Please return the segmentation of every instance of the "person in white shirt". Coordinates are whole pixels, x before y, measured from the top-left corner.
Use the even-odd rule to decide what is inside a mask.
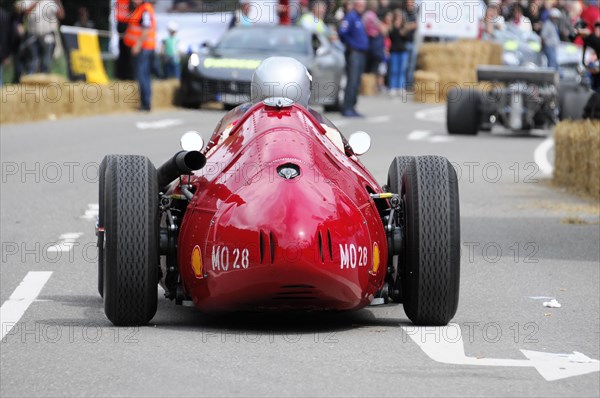
[[[515,3],[512,7],[511,16],[509,22],[523,32],[528,33],[532,32],[533,30],[531,22],[528,18],[523,15],[523,11],[519,3]]]
[[[496,31],[500,30],[504,30],[505,26],[505,21],[504,17],[500,13],[500,4],[490,4],[486,9],[485,17],[484,22],[484,38],[488,39],[493,38]]]
[[[21,0],[16,6],[18,10],[25,13],[26,31],[28,36],[32,37],[32,60],[26,68],[26,72],[30,74],[38,72],[45,73],[49,73],[52,61],[52,58],[56,45],[59,21],[63,19],[65,14],[63,5],[60,0]]]
[[[557,58],[557,50],[560,44],[560,39],[558,26],[558,22],[562,16],[561,11],[556,8],[552,8],[549,13],[550,19],[544,21],[540,34],[542,41],[542,52],[546,55],[548,62],[548,66],[557,70],[559,69]]]

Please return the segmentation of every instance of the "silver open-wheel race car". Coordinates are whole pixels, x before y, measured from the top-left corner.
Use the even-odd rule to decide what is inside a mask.
[[[447,128],[450,135],[474,135],[481,131],[490,131],[496,123],[514,132],[525,132],[537,129],[550,129],[561,119],[581,119],[584,107],[591,94],[589,90],[575,88],[559,95],[559,73],[552,68],[540,68],[496,66],[478,66],[477,71],[477,80],[484,83],[484,90],[468,88],[452,88],[447,93]]]

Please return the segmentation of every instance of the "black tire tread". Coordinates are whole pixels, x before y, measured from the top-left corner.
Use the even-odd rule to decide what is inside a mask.
[[[152,164],[145,156],[117,155],[108,165],[106,172],[105,187],[105,223],[106,239],[104,277],[104,296],[105,312],[110,321],[117,326],[135,326],[147,324],[156,313],[157,303],[158,264],[159,260],[158,245],[158,186],[156,170]]]
[[[414,162],[414,156],[396,156],[390,166],[388,173],[388,179],[387,184],[390,189],[392,193],[400,194],[402,191],[402,180],[404,173],[410,164]]]
[[[340,82],[338,90],[336,93],[336,99],[335,103],[331,104],[324,105],[323,108],[326,113],[341,112],[342,108],[343,98],[343,93],[345,93],[347,81],[346,80],[346,84],[341,82],[347,77],[343,75],[341,79],[340,77]]]
[[[414,162],[414,156],[396,156],[389,167],[387,185],[392,193],[401,194],[402,190],[402,182],[403,176],[408,167]],[[390,289],[390,297],[394,302],[401,303],[402,299],[401,294],[396,294],[395,291],[401,292],[401,279],[400,268],[402,260],[400,259],[392,259],[390,256],[390,260],[394,262],[396,266],[396,271],[397,273],[394,278],[394,285],[393,289]]]
[[[447,324],[455,314],[458,307],[460,263],[460,221],[457,173],[447,159],[437,156],[421,156],[416,158],[406,171],[403,178],[407,224],[405,270],[403,281],[403,299],[405,312],[414,324],[419,325],[442,326]]]
[[[580,90],[576,91],[571,91],[566,93],[564,102],[563,107],[561,110],[562,120],[582,120],[584,116],[584,110],[593,92],[588,92]]]
[[[447,130],[450,135],[476,135],[480,127],[480,118],[481,120],[480,105],[482,100],[482,96],[480,92],[476,90],[468,90],[457,88],[451,88],[448,93],[447,98],[447,114],[446,116]]]
[[[104,195],[105,175],[108,164],[116,155],[106,155],[101,162],[99,166],[98,179],[99,177],[99,198],[98,202],[99,206],[98,211],[98,227],[104,228]],[[101,297],[103,297],[104,273],[103,269],[104,265],[104,251],[103,242],[99,242],[98,249],[98,290]]]

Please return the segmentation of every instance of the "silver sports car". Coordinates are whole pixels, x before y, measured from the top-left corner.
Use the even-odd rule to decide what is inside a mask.
[[[248,101],[250,96],[250,85],[252,74],[261,61],[272,56],[290,56],[303,63],[311,74],[313,81],[311,104],[323,105],[326,111],[337,111],[343,99],[345,83],[345,62],[343,52],[323,35],[312,33],[300,27],[292,26],[278,26],[256,25],[249,27],[236,27],[226,32],[215,47],[207,46],[201,51],[190,53],[182,66],[181,83],[181,98],[184,105],[195,107],[210,101],[218,101],[229,107]]]

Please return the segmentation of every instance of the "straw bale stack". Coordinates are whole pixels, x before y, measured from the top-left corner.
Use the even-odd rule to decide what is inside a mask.
[[[419,70],[415,72],[414,77],[415,101],[426,103],[436,103],[440,101],[440,93],[441,91],[439,87],[440,83],[440,75],[437,73]]]
[[[585,120],[581,121],[563,121],[556,126],[554,131],[555,149],[555,157],[554,180],[557,184],[570,188],[580,193],[600,199],[600,120]]]
[[[498,65],[502,63],[502,46],[491,42],[471,40],[463,40],[449,43],[425,43],[420,47],[419,58],[420,71],[429,73],[425,76],[417,71],[415,75],[415,100],[420,102],[444,102],[447,91],[453,87],[477,87],[476,69],[478,65]],[[422,95],[424,91],[434,87],[437,82],[437,93],[431,93],[426,96]],[[434,74],[438,75],[437,81],[432,81]],[[435,97],[435,101],[431,99]]]
[[[80,82],[69,82],[57,75],[31,75],[23,78],[23,82],[18,85],[7,85],[2,87],[0,103],[0,123],[13,123],[52,119],[68,116],[79,116],[107,114],[134,110],[139,107],[139,93],[137,83],[133,82],[112,82],[107,85],[91,84]],[[179,87],[179,82],[175,80],[153,81],[153,96],[152,105],[153,109],[168,108],[173,107],[175,95]]]
[[[367,96],[373,96],[377,95],[378,91],[377,80],[377,74],[365,73],[361,75],[361,83],[359,91],[360,95]]]

